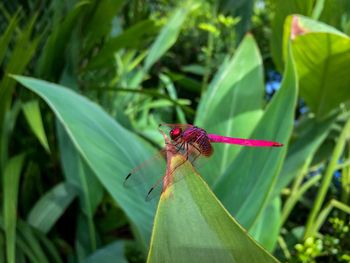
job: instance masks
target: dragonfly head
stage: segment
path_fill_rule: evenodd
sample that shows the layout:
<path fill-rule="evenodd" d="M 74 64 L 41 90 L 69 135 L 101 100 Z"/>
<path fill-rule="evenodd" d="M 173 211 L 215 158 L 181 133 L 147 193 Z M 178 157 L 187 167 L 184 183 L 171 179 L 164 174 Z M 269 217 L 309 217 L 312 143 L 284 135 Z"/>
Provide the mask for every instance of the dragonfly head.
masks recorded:
<path fill-rule="evenodd" d="M 180 137 L 182 133 L 182 129 L 178 127 L 171 129 L 170 133 L 170 137 L 172 140 L 176 140 Z"/>

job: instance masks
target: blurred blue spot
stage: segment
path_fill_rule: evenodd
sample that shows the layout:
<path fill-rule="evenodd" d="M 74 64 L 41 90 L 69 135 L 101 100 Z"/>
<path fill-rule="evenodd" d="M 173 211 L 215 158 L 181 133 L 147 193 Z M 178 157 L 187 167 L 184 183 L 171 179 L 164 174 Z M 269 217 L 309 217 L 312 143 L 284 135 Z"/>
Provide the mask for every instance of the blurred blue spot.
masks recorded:
<path fill-rule="evenodd" d="M 339 189 L 340 187 L 341 189 L 341 173 L 338 169 L 338 171 L 334 172 L 333 177 L 333 181 L 332 179 L 334 186 L 335 184 L 335 187 Z"/>
<path fill-rule="evenodd" d="M 266 91 L 266 92 L 268 95 L 272 95 L 280 88 L 282 77 L 277 71 L 273 70 L 269 70 L 267 74 L 267 79 L 265 87 Z"/>

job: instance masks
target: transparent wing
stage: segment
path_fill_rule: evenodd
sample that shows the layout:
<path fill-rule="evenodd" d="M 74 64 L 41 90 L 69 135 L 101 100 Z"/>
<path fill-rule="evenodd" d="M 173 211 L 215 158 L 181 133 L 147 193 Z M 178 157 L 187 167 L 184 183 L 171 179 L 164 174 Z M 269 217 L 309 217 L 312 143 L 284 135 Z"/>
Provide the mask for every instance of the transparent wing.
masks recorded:
<path fill-rule="evenodd" d="M 167 150 L 163 149 L 151 158 L 142 163 L 138 166 L 133 169 L 126 177 L 124 181 L 124 186 L 130 188 L 128 187 L 139 188 L 138 190 L 145 194 L 145 200 L 148 201 L 152 200 L 154 198 L 159 196 L 163 190 L 163 184 L 167 168 L 166 164 L 166 160 Z M 171 174 L 177 169 L 178 169 L 187 161 L 191 162 L 192 164 L 196 163 L 201 155 L 199 151 L 194 147 L 188 144 L 184 143 L 174 147 L 175 151 L 170 154 L 171 157 L 175 154 L 180 154 L 184 157 L 182 161 L 167 174 Z M 178 175 L 174 179 L 172 183 L 176 183 L 184 177 Z"/>

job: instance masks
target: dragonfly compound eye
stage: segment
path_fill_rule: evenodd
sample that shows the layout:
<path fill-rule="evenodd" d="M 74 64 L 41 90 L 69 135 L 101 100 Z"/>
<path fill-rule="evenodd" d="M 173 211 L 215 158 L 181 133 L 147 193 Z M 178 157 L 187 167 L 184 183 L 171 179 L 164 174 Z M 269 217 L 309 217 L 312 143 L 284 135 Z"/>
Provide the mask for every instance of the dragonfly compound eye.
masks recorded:
<path fill-rule="evenodd" d="M 170 132 L 170 136 L 172 140 L 176 140 L 181 134 L 182 133 L 182 129 L 180 128 L 173 128 Z"/>

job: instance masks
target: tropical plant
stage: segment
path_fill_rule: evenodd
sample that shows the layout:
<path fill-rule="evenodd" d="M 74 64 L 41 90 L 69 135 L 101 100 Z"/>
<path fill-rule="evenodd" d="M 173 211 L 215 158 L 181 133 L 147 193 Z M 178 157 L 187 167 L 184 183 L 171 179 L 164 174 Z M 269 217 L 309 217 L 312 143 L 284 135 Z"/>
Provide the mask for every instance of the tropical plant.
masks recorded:
<path fill-rule="evenodd" d="M 350 211 L 349 134 L 350 77 L 347 73 L 350 63 L 350 8 L 347 0 L 333 1 L 294 0 L 287 4 L 280 0 L 234 2 L 230 1 L 150 1 L 124 1 L 120 0 L 59 2 L 31 1 L 23 5 L 16 1 L 1 6 L 2 18 L 0 45 L 0 60 L 3 73 L 0 83 L 0 165 L 2 208 L 0 215 L 1 262 L 144 262 L 193 262 L 194 258 L 206 262 L 277 262 L 273 255 L 280 260 L 310 262 L 320 259 L 348 260 L 349 250 L 346 237 Z M 195 168 L 188 161 L 169 176 L 171 170 L 184 161 L 182 156 L 171 151 L 171 144 L 167 144 L 166 166 L 145 166 L 142 170 L 146 184 L 124 187 L 124 180 L 129 171 L 157 152 L 164 144 L 164 137 L 156 129 L 161 122 L 174 123 L 194 123 L 210 132 L 228 136 L 273 140 L 285 144 L 282 148 L 253 148 L 214 144 L 214 155 Z M 162 175 L 173 177 L 174 183 L 165 188 L 160 198 L 145 202 L 146 185 Z M 276 83 L 272 94 L 266 94 L 264 77 L 271 68 L 283 76 L 281 83 Z M 245 34 L 250 27 L 253 33 Z"/>

